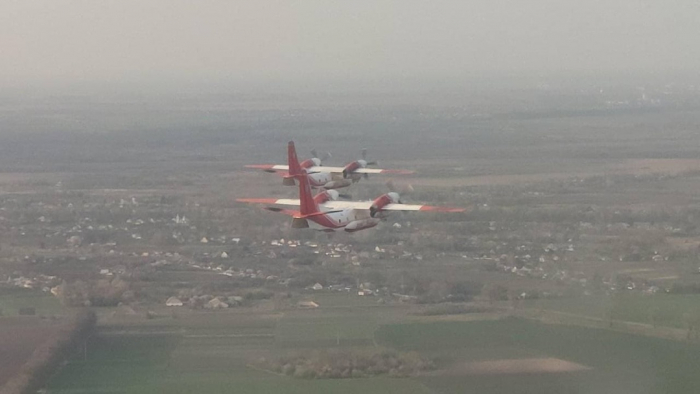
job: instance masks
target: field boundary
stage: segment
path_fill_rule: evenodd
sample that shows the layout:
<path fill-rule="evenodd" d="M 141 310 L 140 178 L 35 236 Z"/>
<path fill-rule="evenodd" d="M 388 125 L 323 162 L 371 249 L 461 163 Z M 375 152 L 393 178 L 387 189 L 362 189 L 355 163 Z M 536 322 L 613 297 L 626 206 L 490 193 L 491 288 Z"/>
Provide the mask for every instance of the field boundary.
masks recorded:
<path fill-rule="evenodd" d="M 650 324 L 610 319 L 606 319 L 583 315 L 557 311 L 533 309 L 523 309 L 510 311 L 511 315 L 538 321 L 547 324 L 573 325 L 582 327 L 603 329 L 632 334 L 667 339 L 684 342 L 694 342 L 689 337 L 688 330 L 666 327 L 655 327 Z"/>

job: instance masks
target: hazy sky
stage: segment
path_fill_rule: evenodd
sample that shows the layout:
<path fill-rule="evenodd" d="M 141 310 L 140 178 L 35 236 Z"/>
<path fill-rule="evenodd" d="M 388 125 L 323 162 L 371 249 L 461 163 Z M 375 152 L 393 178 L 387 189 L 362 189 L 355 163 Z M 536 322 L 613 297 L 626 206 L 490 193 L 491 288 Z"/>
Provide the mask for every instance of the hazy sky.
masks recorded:
<path fill-rule="evenodd" d="M 536 73 L 592 71 L 644 71 L 667 72 L 700 70 L 700 2 L 696 0 L 574 0 L 435 0 L 431 1 L 401 0 L 392 1 L 364 0 L 234 0 L 208 1 L 146 0 L 80 1 L 58 0 L 0 0 L 0 88 L 52 82 L 109 82 L 158 80 L 165 83 L 233 81 L 326 80 L 468 78 L 487 73 Z"/>

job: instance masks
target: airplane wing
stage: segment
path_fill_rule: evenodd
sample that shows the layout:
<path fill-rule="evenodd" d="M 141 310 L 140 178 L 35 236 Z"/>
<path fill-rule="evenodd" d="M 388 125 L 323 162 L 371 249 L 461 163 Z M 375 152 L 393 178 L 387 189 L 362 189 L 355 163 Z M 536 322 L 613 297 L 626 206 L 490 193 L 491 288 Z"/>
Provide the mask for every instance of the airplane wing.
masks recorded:
<path fill-rule="evenodd" d="M 404 204 L 389 204 L 381 208 L 383 210 L 398 211 L 421 211 L 444 212 L 465 212 L 466 208 L 460 208 L 437 206 L 424 205 Z"/>
<path fill-rule="evenodd" d="M 250 168 L 261 169 L 267 172 L 288 171 L 290 166 L 286 165 L 285 165 L 263 164 L 261 165 L 245 165 L 246 168 Z"/>
<path fill-rule="evenodd" d="M 279 205 L 292 206 L 300 206 L 300 199 L 286 199 L 264 198 L 242 198 L 235 201 L 239 202 L 255 204 Z"/>
<path fill-rule="evenodd" d="M 388 204 L 382 207 L 382 211 L 420 211 L 443 212 L 451 213 L 460 212 L 464 212 L 466 208 L 458 208 L 437 206 L 410 204 Z M 341 210 L 346 209 L 369 210 L 373 203 L 372 201 L 347 201 L 338 200 L 334 201 L 328 201 L 320 206 L 325 210 Z M 298 207 L 300 203 L 299 199 L 251 198 L 253 199 L 237 199 L 236 201 L 246 203 L 274 205 L 294 206 Z"/>
<path fill-rule="evenodd" d="M 335 201 L 331 201 L 321 204 L 321 208 L 328 210 L 357 209 L 364 210 L 368 210 L 372 204 L 372 201 L 347 201 L 337 200 Z M 299 199 L 286 199 L 264 198 L 242 198 L 235 201 L 246 203 L 256 204 L 275 205 L 293 206 L 297 207 L 301 204 Z"/>
<path fill-rule="evenodd" d="M 356 174 L 384 174 L 407 175 L 413 174 L 415 171 L 403 170 L 382 169 L 370 168 L 359 168 L 352 172 Z M 260 169 L 268 172 L 289 171 L 289 165 L 259 164 L 261 165 L 247 165 L 244 167 L 249 168 Z M 314 166 L 307 169 L 307 173 L 343 173 L 344 167 Z"/>
<path fill-rule="evenodd" d="M 353 171 L 353 173 L 358 174 L 385 174 L 406 175 L 413 174 L 415 171 L 403 170 L 382 169 L 372 168 L 359 168 Z M 315 167 L 310 167 L 307 171 L 310 173 L 318 172 L 331 173 L 343 173 L 344 167 L 317 166 L 313 166 Z"/>
<path fill-rule="evenodd" d="M 464 212 L 465 208 L 456 208 L 425 205 L 405 204 L 388 204 L 380 208 L 384 211 L 421 211 L 444 212 Z M 324 207 L 330 209 L 346 209 L 369 210 L 373 203 L 372 201 L 365 201 L 361 202 L 353 201 L 330 201 L 323 204 Z"/>
<path fill-rule="evenodd" d="M 244 198 L 242 199 L 238 199 L 235 201 L 246 203 L 257 204 L 274 205 L 278 205 L 298 207 L 300 206 L 300 199 L 285 199 L 263 198 Z M 273 212 L 282 213 L 293 217 L 297 217 L 302 214 L 297 210 L 292 210 L 278 207 L 268 206 L 263 209 Z"/>

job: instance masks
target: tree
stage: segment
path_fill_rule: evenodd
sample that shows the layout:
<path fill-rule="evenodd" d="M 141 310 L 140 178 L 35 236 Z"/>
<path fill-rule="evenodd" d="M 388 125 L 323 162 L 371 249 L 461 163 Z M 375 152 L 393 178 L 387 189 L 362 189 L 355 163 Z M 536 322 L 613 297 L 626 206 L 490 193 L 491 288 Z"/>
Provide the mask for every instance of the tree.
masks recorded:
<path fill-rule="evenodd" d="M 503 301 L 508 299 L 508 288 L 502 285 L 498 284 L 490 284 L 492 285 L 484 286 L 483 291 L 482 291 L 492 304 L 498 301 Z"/>
<path fill-rule="evenodd" d="M 467 281 L 461 282 L 453 283 L 450 287 L 449 293 L 450 297 L 453 301 L 470 301 L 474 296 L 478 294 L 482 291 L 483 285 L 476 282 Z"/>

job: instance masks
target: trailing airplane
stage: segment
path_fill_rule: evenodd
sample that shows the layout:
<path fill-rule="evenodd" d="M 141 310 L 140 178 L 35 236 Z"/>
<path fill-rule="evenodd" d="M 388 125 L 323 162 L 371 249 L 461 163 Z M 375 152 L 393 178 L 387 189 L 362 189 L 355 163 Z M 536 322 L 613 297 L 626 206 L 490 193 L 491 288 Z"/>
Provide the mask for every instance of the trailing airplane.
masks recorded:
<path fill-rule="evenodd" d="M 392 211 L 462 212 L 466 209 L 421 205 L 403 204 L 399 192 L 391 191 L 382 195 L 372 201 L 342 201 L 338 192 L 334 190 L 324 190 L 313 197 L 308 175 L 303 173 L 294 176 L 298 180 L 300 199 L 237 199 L 238 202 L 294 207 L 299 210 L 274 207 L 265 207 L 270 211 L 283 213 L 293 217 L 292 228 L 310 228 L 321 231 L 330 232 L 341 231 L 354 232 L 374 227 Z M 299 165 L 295 154 L 289 156 L 294 160 L 290 162 L 290 168 L 294 171 L 298 170 Z M 294 144 L 289 142 L 290 153 L 294 153 Z"/>
<path fill-rule="evenodd" d="M 322 161 L 330 157 L 330 154 L 326 154 L 323 158 L 314 157 L 303 161 L 299 163 L 296 154 L 294 143 L 290 142 L 288 148 L 288 165 L 274 165 L 270 164 L 258 165 L 246 165 L 247 168 L 252 168 L 261 169 L 266 172 L 275 173 L 280 173 L 283 177 L 283 184 L 289 186 L 293 186 L 298 183 L 297 176 L 301 174 L 307 174 L 311 187 L 316 188 L 321 188 L 329 190 L 347 187 L 354 183 L 358 182 L 362 177 L 367 177 L 371 174 L 388 174 L 403 175 L 412 174 L 414 171 L 402 170 L 396 170 L 369 168 L 367 166 L 376 165 L 376 161 L 367 161 L 366 156 L 366 149 L 362 149 L 362 159 L 357 160 L 349 163 L 343 167 L 337 167 L 323 166 Z M 317 156 L 314 150 L 312 155 Z M 291 164 L 294 162 L 298 164 Z"/>

